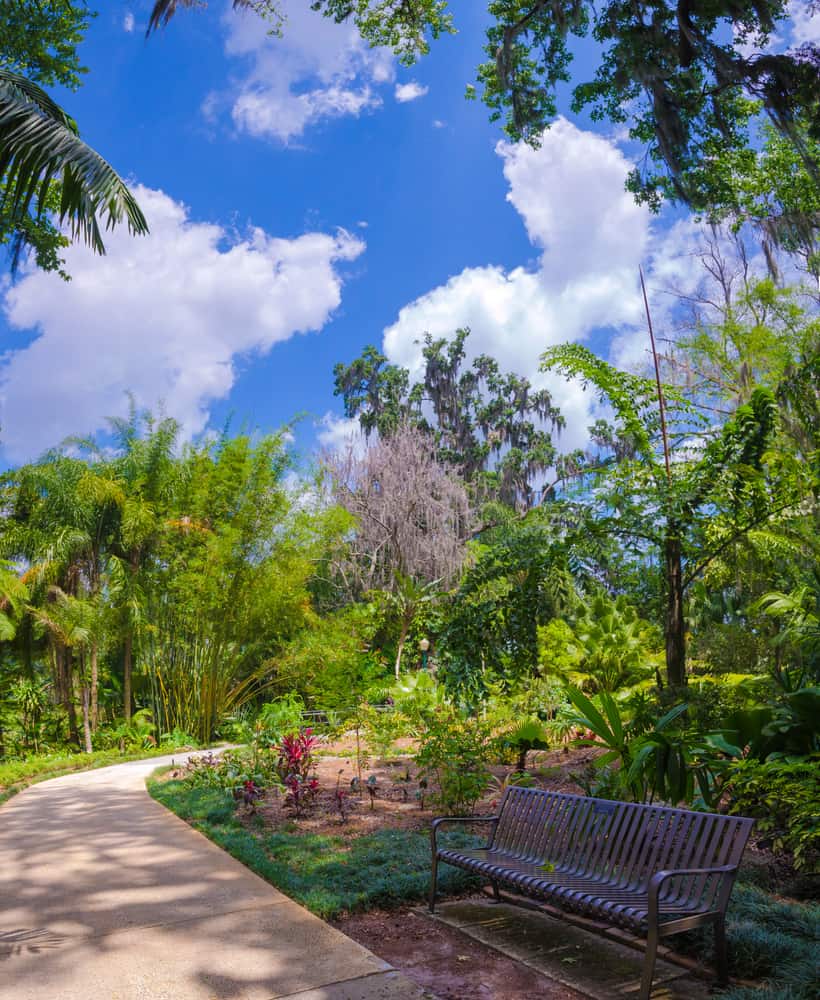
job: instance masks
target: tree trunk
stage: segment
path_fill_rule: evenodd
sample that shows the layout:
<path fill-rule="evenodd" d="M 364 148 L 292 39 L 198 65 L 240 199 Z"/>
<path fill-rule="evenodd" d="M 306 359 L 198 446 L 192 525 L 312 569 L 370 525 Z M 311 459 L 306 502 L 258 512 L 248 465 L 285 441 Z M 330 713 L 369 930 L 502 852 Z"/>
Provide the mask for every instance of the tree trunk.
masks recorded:
<path fill-rule="evenodd" d="M 71 652 L 67 649 L 57 650 L 58 659 L 62 661 L 62 694 L 63 706 L 67 713 L 68 719 L 70 740 L 79 747 L 80 743 L 76 709 L 74 699 L 72 663 Z"/>
<path fill-rule="evenodd" d="M 665 540 L 665 567 L 667 599 L 665 626 L 666 663 L 668 685 L 672 688 L 680 688 L 686 685 L 686 656 L 682 556 L 680 537 L 671 525 Z"/>
<path fill-rule="evenodd" d="M 132 650 L 133 642 L 132 635 L 129 631 L 125 638 L 123 669 L 123 704 L 124 714 L 126 722 L 130 722 L 131 718 L 131 701 L 132 697 L 131 692 L 132 670 Z"/>
<path fill-rule="evenodd" d="M 98 645 L 96 641 L 92 643 L 90 654 L 91 684 L 91 690 L 90 694 L 91 700 L 90 717 L 91 731 L 96 732 L 98 725 Z"/>
<path fill-rule="evenodd" d="M 93 750 L 91 735 L 90 712 L 90 699 L 89 686 L 84 679 L 81 688 L 82 714 L 85 751 L 87 754 L 91 754 Z"/>

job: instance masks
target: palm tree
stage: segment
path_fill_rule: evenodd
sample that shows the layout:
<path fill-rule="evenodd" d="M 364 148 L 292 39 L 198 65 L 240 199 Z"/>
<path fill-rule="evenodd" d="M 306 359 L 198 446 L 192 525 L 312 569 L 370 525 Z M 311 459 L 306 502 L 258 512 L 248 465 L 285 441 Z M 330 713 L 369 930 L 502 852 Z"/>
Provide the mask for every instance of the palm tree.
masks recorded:
<path fill-rule="evenodd" d="M 41 607 L 32 607 L 32 612 L 39 626 L 46 631 L 51 641 L 57 676 L 62 680 L 64 700 L 73 707 L 73 675 L 72 664 L 76 654 L 79 659 L 80 679 L 84 740 L 85 751 L 89 754 L 93 751 L 90 720 L 90 687 L 85 667 L 85 656 L 91 637 L 90 619 L 91 615 L 89 602 L 67 595 L 58 587 L 51 587 L 49 593 L 49 602 Z"/>
<path fill-rule="evenodd" d="M 124 221 L 133 235 L 148 233 L 147 223 L 134 197 L 114 169 L 97 153 L 80 139 L 75 121 L 35 83 L 13 71 L 0 67 L 0 214 L 12 222 L 21 221 L 31 212 L 37 217 L 46 213 L 55 182 L 59 192 L 59 222 L 69 226 L 72 238 L 80 238 L 98 254 L 105 253 L 98 214 L 103 214 L 106 230 Z"/>

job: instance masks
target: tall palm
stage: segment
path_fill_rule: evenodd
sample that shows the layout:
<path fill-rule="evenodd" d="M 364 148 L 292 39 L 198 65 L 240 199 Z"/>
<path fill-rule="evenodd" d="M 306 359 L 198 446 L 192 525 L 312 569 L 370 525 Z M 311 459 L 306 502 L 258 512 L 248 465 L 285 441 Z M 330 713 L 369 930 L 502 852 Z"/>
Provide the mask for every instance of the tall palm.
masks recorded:
<path fill-rule="evenodd" d="M 113 460 L 113 468 L 123 486 L 125 496 L 111 546 L 112 563 L 118 568 L 112 578 L 114 584 L 112 594 L 121 612 L 123 647 L 123 705 L 126 722 L 131 719 L 132 677 L 135 654 L 135 640 L 139 634 L 145 602 L 144 576 L 168 519 L 179 469 L 174 457 L 179 431 L 178 423 L 167 417 L 156 424 L 148 414 L 138 414 L 133 404 L 128 419 L 111 418 L 110 423 L 119 454 Z"/>
<path fill-rule="evenodd" d="M 11 221 L 22 220 L 31 210 L 35 216 L 44 214 L 55 181 L 59 184 L 59 217 L 61 224 L 68 224 L 73 239 L 80 238 L 97 253 L 106 253 L 101 231 L 101 214 L 107 230 L 124 221 L 133 235 L 148 233 L 147 223 L 133 195 L 114 169 L 97 153 L 80 139 L 74 120 L 36 84 L 17 73 L 0 66 L 0 213 Z"/>

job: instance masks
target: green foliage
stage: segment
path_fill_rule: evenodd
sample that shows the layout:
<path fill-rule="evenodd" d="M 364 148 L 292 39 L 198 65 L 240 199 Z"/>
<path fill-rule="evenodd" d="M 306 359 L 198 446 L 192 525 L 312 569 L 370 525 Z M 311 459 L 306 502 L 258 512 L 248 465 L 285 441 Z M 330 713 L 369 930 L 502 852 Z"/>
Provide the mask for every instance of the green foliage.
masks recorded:
<path fill-rule="evenodd" d="M 359 717 L 363 724 L 363 729 L 368 745 L 375 750 L 377 756 L 381 759 L 387 758 L 394 754 L 394 745 L 396 740 L 412 735 L 414 727 L 410 717 L 392 707 L 378 709 L 371 705 L 362 705 L 359 710 Z"/>
<path fill-rule="evenodd" d="M 659 644 L 659 637 L 648 621 L 642 620 L 623 594 L 613 600 L 600 591 L 588 602 L 584 604 L 582 612 L 575 620 L 572 630 L 572 641 L 567 653 L 576 658 L 577 668 L 567 679 L 590 690 L 613 692 L 647 679 L 657 668 L 655 650 Z"/>
<path fill-rule="evenodd" d="M 390 47 L 403 63 L 412 64 L 418 56 L 428 52 L 428 36 L 434 38 L 454 32 L 451 16 L 448 12 L 446 0 L 419 0 L 398 4 L 386 4 L 382 0 L 310 0 L 311 9 L 339 23 L 351 20 L 365 41 L 372 46 Z M 284 32 L 285 17 L 280 0 L 233 0 L 233 9 L 250 9 L 271 22 L 273 34 Z M 155 0 L 149 22 L 149 33 L 168 23 L 178 7 L 200 7 L 199 0 Z"/>
<path fill-rule="evenodd" d="M 790 642 L 797 647 L 801 673 L 820 683 L 820 579 L 816 572 L 812 584 L 796 588 L 793 593 L 770 592 L 762 596 L 757 606 L 769 617 L 780 619 L 783 623 L 780 633 L 775 641 L 779 643 Z"/>
<path fill-rule="evenodd" d="M 820 869 L 820 758 L 816 755 L 799 761 L 771 760 L 762 762 L 751 759 L 733 761 L 725 779 L 733 813 L 758 817 L 756 832 L 764 834 L 775 852 L 786 850 L 792 853 L 796 868 L 817 874 Z"/>
<path fill-rule="evenodd" d="M 543 674 L 558 679 L 569 679 L 578 666 L 580 653 L 575 641 L 575 633 L 568 622 L 560 618 L 555 618 L 537 628 L 538 648 L 538 665 Z"/>
<path fill-rule="evenodd" d="M 0 67 L 13 71 L 45 87 L 57 85 L 73 90 L 79 86 L 86 69 L 80 62 L 77 50 L 94 15 L 83 0 L 72 2 L 65 0 L 15 0 L 4 5 L 0 17 Z M 61 197 L 60 184 L 53 183 L 42 189 L 39 202 L 41 211 L 34 214 L 0 208 L 0 244 L 10 245 L 13 267 L 24 248 L 31 248 L 38 267 L 68 277 L 62 269 L 61 251 L 70 242 L 52 222 L 51 215 L 59 212 Z M 7 182 L 0 182 L 0 205 L 11 206 L 14 193 L 7 190 Z"/>
<path fill-rule="evenodd" d="M 298 528 L 290 515 L 288 498 L 281 481 L 290 461 L 279 434 L 252 443 L 245 435 L 189 449 L 184 460 L 184 473 L 175 506 L 186 514 L 169 518 L 146 589 L 149 621 L 143 647 L 157 713 L 163 729 L 178 727 L 204 741 L 211 738 L 222 717 L 238 709 L 269 686 L 270 654 L 303 625 L 308 615 L 306 584 L 311 571 L 309 542 L 298 546 Z"/>
<path fill-rule="evenodd" d="M 424 898 L 429 888 L 430 858 L 428 837 L 425 833 L 385 829 L 351 839 L 284 830 L 268 834 L 240 825 L 236 819 L 233 804 L 218 791 L 205 788 L 193 788 L 180 781 L 153 782 L 148 785 L 152 795 L 262 877 L 324 919 L 331 919 L 349 912 L 392 907 Z M 442 873 L 442 892 L 459 893 L 477 887 L 477 880 L 446 865 Z M 456 832 L 444 835 L 447 843 L 466 845 L 475 843 L 475 839 Z"/>
<path fill-rule="evenodd" d="M 75 121 L 33 81 L 0 66 L 0 180 L 2 184 L 1 219 L 9 220 L 6 225 L 17 226 L 18 220 L 26 220 L 31 209 L 34 218 L 43 216 L 50 206 L 51 182 L 59 184 L 58 219 L 70 227 L 73 238 L 82 238 L 97 254 L 105 252 L 98 215 L 104 215 L 106 228 L 112 228 L 124 221 L 133 235 L 148 233 L 147 223 L 135 199 L 123 181 L 106 161 L 80 139 Z M 26 230 L 17 228 L 21 236 Z"/>
<path fill-rule="evenodd" d="M 820 244 L 817 220 L 820 213 L 820 188 L 795 143 L 768 125 L 763 127 L 760 147 L 731 150 L 721 157 L 710 157 L 707 176 L 711 187 L 709 217 L 712 221 L 728 221 L 736 232 L 743 224 L 750 223 L 759 230 L 765 244 L 772 242 L 803 258 L 807 270 L 816 278 L 820 270 Z M 803 120 L 797 119 L 793 125 L 798 139 L 810 160 L 820 164 L 820 143 L 810 135 Z"/>
<path fill-rule="evenodd" d="M 379 622 L 373 606 L 353 605 L 346 609 L 320 618 L 308 616 L 308 627 L 300 631 L 287 643 L 271 665 L 275 672 L 273 683 L 279 690 L 297 690 L 308 704 L 324 711 L 330 711 L 345 719 L 355 710 L 356 706 L 370 691 L 383 689 L 389 675 L 388 668 L 373 645 Z"/>
<path fill-rule="evenodd" d="M 139 748 L 145 749 L 156 746 L 158 741 L 152 714 L 149 709 L 142 709 L 134 713 L 129 720 L 121 720 L 107 727 L 102 728 L 95 736 L 94 742 L 102 747 L 110 747 L 117 746 L 122 751 L 127 749 L 132 750 Z M 173 745 L 184 745 L 191 742 L 191 738 L 181 730 L 177 730 L 169 735 L 185 735 L 185 739 Z M 191 745 L 197 745 L 194 740 Z"/>
<path fill-rule="evenodd" d="M 253 728 L 255 741 L 260 745 L 272 746 L 280 743 L 283 737 L 287 734 L 298 730 L 302 724 L 305 705 L 301 698 L 294 692 L 273 701 L 263 704 L 259 711 Z"/>
<path fill-rule="evenodd" d="M 550 734 L 548 728 L 539 718 L 524 718 L 497 737 L 499 747 L 502 751 L 509 750 L 516 754 L 516 768 L 519 773 L 526 772 L 528 753 L 534 750 L 547 750 L 551 748 Z"/>
<path fill-rule="evenodd" d="M 811 493 L 811 472 L 781 453 L 769 451 L 778 425 L 778 408 L 773 391 L 757 385 L 729 419 L 717 426 L 676 388 L 664 386 L 666 422 L 669 440 L 680 442 L 667 457 L 660 435 L 660 413 L 656 387 L 650 380 L 617 370 L 585 348 L 575 344 L 552 348 L 543 355 L 543 370 L 555 370 L 592 388 L 616 412 L 614 425 L 600 423 L 592 432 L 600 450 L 578 474 L 587 526 L 591 532 L 618 535 L 628 546 L 645 551 L 648 544 L 654 549 L 663 568 L 667 607 L 664 624 L 667 673 L 671 687 L 685 684 L 686 644 L 684 609 L 685 592 L 712 561 L 734 543 Z M 700 442 L 693 451 L 691 440 Z"/>
<path fill-rule="evenodd" d="M 713 749 L 704 740 L 675 726 L 688 707 L 684 704 L 676 705 L 659 718 L 647 719 L 638 715 L 632 720 L 626 719 L 612 696 L 604 691 L 597 698 L 600 708 L 579 690 L 568 687 L 567 695 L 575 711 L 572 720 L 577 727 L 592 734 L 581 740 L 582 744 L 599 747 L 605 751 L 592 762 L 595 770 L 604 769 L 602 786 L 589 789 L 592 794 L 644 802 L 657 798 L 672 805 L 680 803 L 693 804 L 697 791 L 708 804 L 714 802 Z M 607 766 L 617 764 L 617 771 Z"/>
<path fill-rule="evenodd" d="M 699 732 L 708 732 L 719 729 L 734 713 L 746 709 L 759 702 L 771 687 L 771 681 L 765 676 L 746 674 L 734 674 L 728 673 L 717 675 L 696 675 L 690 678 L 687 688 L 687 702 L 690 719 Z"/>
<path fill-rule="evenodd" d="M 405 674 L 385 692 L 392 702 L 397 712 L 409 720 L 415 732 L 420 731 L 430 720 L 434 719 L 437 710 L 444 707 L 447 700 L 444 688 L 429 671 L 418 671 L 410 674 Z"/>
<path fill-rule="evenodd" d="M 429 797 L 443 813 L 458 815 L 468 815 L 473 813 L 475 805 L 489 787 L 490 775 L 487 763 L 491 755 L 494 738 L 491 725 L 487 720 L 475 715 L 463 715 L 451 706 L 441 706 L 428 721 L 427 729 L 421 738 L 416 760 L 421 776 L 434 782 L 438 788 Z"/>
<path fill-rule="evenodd" d="M 572 107 L 577 113 L 587 108 L 593 119 L 628 125 L 630 137 L 644 146 L 647 154 L 630 176 L 629 186 L 639 199 L 657 207 L 662 197 L 670 197 L 701 209 L 726 199 L 725 182 L 712 164 L 742 159 L 749 146 L 748 123 L 760 106 L 779 132 L 795 145 L 815 180 L 820 166 L 801 143 L 794 121 L 804 115 L 814 139 L 820 134 L 816 97 L 816 50 L 745 58 L 744 45 L 763 50 L 787 13 L 786 0 L 717 0 L 708 4 L 657 3 L 652 0 L 611 0 L 597 5 L 588 0 L 552 0 L 534 4 L 520 0 L 493 0 L 485 50 L 489 60 L 479 67 L 479 79 L 494 120 L 503 117 L 509 136 L 538 144 L 543 129 L 557 118 L 556 90 L 570 78 L 574 36 L 590 36 L 598 43 L 599 58 L 591 78 L 573 82 Z M 753 94 L 759 106 L 745 98 Z"/>
<path fill-rule="evenodd" d="M 208 753 L 190 757 L 185 766 L 186 775 L 184 780 L 190 787 L 216 789 L 233 799 L 237 799 L 243 788 L 251 784 L 260 791 L 281 788 L 282 782 L 277 770 L 278 755 L 275 749 L 246 748 L 239 750 L 226 750 L 219 754 Z"/>
<path fill-rule="evenodd" d="M 0 64 L 28 77 L 45 86 L 59 85 L 72 90 L 80 85 L 82 76 L 88 71 L 80 62 L 77 49 L 83 38 L 91 20 L 95 15 L 84 0 L 14 0 L 4 5 L 0 18 Z"/>
<path fill-rule="evenodd" d="M 564 423 L 547 390 L 534 391 L 529 380 L 513 373 L 503 373 L 495 359 L 480 354 L 468 368 L 465 364 L 467 340 L 470 330 L 458 329 L 451 339 L 425 337 L 422 352 L 426 367 L 422 381 L 411 385 L 409 371 L 391 364 L 374 347 L 367 347 L 360 358 L 348 365 L 335 365 L 335 394 L 343 396 L 346 416 L 357 417 L 367 435 L 375 430 L 386 439 L 405 423 L 412 423 L 432 435 L 438 459 L 458 468 L 478 501 L 499 500 L 505 506 L 527 510 L 535 500 L 533 480 L 555 463 L 557 456 L 549 431 L 561 429 Z M 424 404 L 432 403 L 433 420 Z"/>
<path fill-rule="evenodd" d="M 465 573 L 460 587 L 453 597 L 449 616 L 441 636 L 441 645 L 445 651 L 443 677 L 446 685 L 466 700 L 476 701 L 486 692 L 488 683 L 501 678 L 507 685 L 537 673 L 539 659 L 538 628 L 573 608 L 577 599 L 574 582 L 569 572 L 566 552 L 549 527 L 529 518 L 514 529 L 500 529 L 499 534 L 478 550 L 475 562 Z"/>
<path fill-rule="evenodd" d="M 709 737 L 714 745 L 735 757 L 744 755 L 763 761 L 772 757 L 801 757 L 820 751 L 820 687 L 807 687 L 784 693 L 767 703 L 757 703 L 730 713 L 723 722 L 720 735 Z"/>

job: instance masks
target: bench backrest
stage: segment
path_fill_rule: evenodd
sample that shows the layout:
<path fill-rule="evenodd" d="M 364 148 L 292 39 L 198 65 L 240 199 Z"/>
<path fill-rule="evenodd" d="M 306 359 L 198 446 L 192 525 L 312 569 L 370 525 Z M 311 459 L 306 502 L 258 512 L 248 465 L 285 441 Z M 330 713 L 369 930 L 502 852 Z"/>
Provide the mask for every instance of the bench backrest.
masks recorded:
<path fill-rule="evenodd" d="M 620 802 L 514 786 L 507 789 L 502 801 L 492 847 L 519 858 L 539 863 L 560 864 L 561 870 L 600 875 L 606 882 L 645 888 L 653 873 L 663 869 L 698 868 L 738 864 L 754 823 L 752 819 L 659 806 Z M 683 881 L 671 878 L 662 895 L 667 897 L 683 891 Z M 697 889 L 690 880 L 685 880 L 687 894 Z"/>

